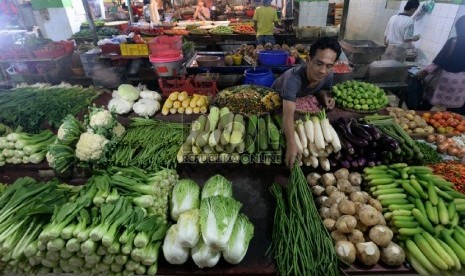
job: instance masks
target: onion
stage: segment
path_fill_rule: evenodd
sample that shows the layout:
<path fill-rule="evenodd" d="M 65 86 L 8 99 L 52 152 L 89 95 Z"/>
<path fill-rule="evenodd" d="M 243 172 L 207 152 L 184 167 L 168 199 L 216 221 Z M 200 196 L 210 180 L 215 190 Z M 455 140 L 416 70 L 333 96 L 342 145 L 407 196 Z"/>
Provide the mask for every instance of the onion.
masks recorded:
<path fill-rule="evenodd" d="M 442 153 L 442 154 L 446 153 L 448 148 L 447 145 L 443 144 L 439 145 L 437 148 L 438 152 Z"/>
<path fill-rule="evenodd" d="M 458 157 L 461 158 L 465 157 L 465 148 L 462 148 L 458 149 Z"/>
<path fill-rule="evenodd" d="M 457 156 L 458 154 L 458 149 L 455 147 L 449 147 L 448 150 L 448 154 L 452 156 Z"/>
<path fill-rule="evenodd" d="M 445 141 L 446 137 L 443 135 L 440 134 L 436 136 L 436 141 L 437 143 L 441 143 Z"/>
<path fill-rule="evenodd" d="M 435 135 L 431 134 L 427 136 L 426 141 L 430 143 L 434 143 L 436 140 L 436 139 Z"/>

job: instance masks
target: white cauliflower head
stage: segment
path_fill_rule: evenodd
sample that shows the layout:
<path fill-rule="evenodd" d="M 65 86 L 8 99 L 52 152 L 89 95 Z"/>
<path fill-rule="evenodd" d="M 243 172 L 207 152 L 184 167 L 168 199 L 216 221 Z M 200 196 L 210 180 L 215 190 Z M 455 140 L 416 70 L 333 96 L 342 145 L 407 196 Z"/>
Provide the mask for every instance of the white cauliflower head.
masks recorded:
<path fill-rule="evenodd" d="M 132 110 L 133 102 L 121 98 L 117 98 L 109 101 L 108 105 L 108 109 L 116 113 L 117 114 L 124 114 L 128 113 Z"/>
<path fill-rule="evenodd" d="M 118 123 L 117 124 L 113 129 L 113 133 L 117 138 L 121 138 L 125 132 L 125 128 L 122 124 Z"/>
<path fill-rule="evenodd" d="M 103 157 L 105 149 L 106 144 L 110 141 L 101 135 L 88 132 L 81 134 L 79 140 L 76 145 L 76 156 L 79 160 L 84 161 L 96 161 Z"/>
<path fill-rule="evenodd" d="M 101 109 L 103 110 L 93 113 L 91 113 L 89 117 L 89 126 L 92 127 L 106 127 L 110 126 L 113 122 L 114 119 L 110 111 Z"/>

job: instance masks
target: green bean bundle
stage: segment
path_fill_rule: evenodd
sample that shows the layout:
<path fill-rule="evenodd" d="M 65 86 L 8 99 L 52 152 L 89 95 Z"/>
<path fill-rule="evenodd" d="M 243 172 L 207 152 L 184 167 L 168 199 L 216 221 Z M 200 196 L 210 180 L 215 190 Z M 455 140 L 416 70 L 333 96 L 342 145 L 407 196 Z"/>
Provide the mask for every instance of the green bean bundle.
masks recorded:
<path fill-rule="evenodd" d="M 304 175 L 299 166 L 295 165 L 291 173 L 287 191 L 285 191 L 277 184 L 273 184 L 271 191 L 277 202 L 274 220 L 271 251 L 275 258 L 279 275 L 339 275 L 338 261 L 330 235 L 326 230 L 320 218 Z"/>
<path fill-rule="evenodd" d="M 159 170 L 163 168 L 177 168 L 176 156 L 179 149 L 188 133 L 188 126 L 181 123 L 166 122 L 155 120 L 139 118 L 134 118 L 130 126 L 122 139 L 117 146 L 112 158 L 111 164 L 124 167 L 133 166 L 148 170 Z"/>

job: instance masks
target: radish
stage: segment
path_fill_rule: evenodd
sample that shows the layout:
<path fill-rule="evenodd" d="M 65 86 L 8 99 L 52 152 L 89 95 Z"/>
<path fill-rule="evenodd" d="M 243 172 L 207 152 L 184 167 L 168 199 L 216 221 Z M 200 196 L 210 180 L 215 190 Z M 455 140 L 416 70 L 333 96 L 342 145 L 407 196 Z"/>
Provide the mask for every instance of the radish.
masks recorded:
<path fill-rule="evenodd" d="M 304 128 L 306 135 L 308 139 L 309 143 L 314 143 L 314 129 L 312 121 L 310 120 L 310 116 L 307 114 L 305 117 Z"/>
<path fill-rule="evenodd" d="M 316 148 L 319 149 L 324 150 L 325 148 L 325 143 L 321 127 L 319 118 L 315 116 L 314 115 L 311 119 L 314 127 L 314 140 Z"/>
<path fill-rule="evenodd" d="M 340 151 L 342 147 L 341 146 L 340 140 L 337 133 L 336 132 L 334 128 L 330 125 L 330 131 L 331 129 L 333 140 L 332 138 L 331 144 L 333 147 L 335 149 L 332 151 L 336 153 Z"/>
<path fill-rule="evenodd" d="M 319 157 L 319 161 L 322 168 L 326 171 L 330 171 L 330 164 L 328 158 L 324 157 Z"/>
<path fill-rule="evenodd" d="M 319 111 L 319 115 L 321 127 L 324 138 L 326 142 L 330 143 L 332 140 L 332 133 L 330 127 L 329 119 L 327 118 L 324 110 L 320 112 Z"/>
<path fill-rule="evenodd" d="M 296 120 L 296 124 L 295 126 L 300 139 L 301 144 L 303 149 L 307 148 L 307 139 L 304 128 L 304 124 L 303 124 L 302 120 L 298 120 L 297 122 Z"/>
<path fill-rule="evenodd" d="M 314 143 L 309 143 L 309 151 L 311 156 L 318 157 L 318 151 Z"/>
<path fill-rule="evenodd" d="M 298 149 L 298 152 L 301 154 L 303 151 L 302 145 L 298 134 L 297 135 L 297 131 L 294 131 L 295 139 L 296 144 Z"/>
<path fill-rule="evenodd" d="M 313 168 L 317 168 L 319 164 L 318 162 L 318 158 L 313 156 L 311 156 L 309 157 Z"/>

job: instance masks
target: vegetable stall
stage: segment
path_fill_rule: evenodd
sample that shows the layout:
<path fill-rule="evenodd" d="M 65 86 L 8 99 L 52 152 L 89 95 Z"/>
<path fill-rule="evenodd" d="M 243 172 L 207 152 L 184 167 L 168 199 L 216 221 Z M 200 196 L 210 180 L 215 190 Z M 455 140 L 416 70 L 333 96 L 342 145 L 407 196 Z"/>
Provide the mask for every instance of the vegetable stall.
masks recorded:
<path fill-rule="evenodd" d="M 337 86 L 335 93 L 337 107 L 330 112 L 318 107 L 312 99 L 304 99 L 296 116 L 294 135 L 303 158 L 291 171 L 282 164 L 286 145 L 282 129 L 280 98 L 274 91 L 253 85 L 241 85 L 222 90 L 215 97 L 178 91 L 167 94 L 125 84 L 110 93 L 76 86 L 24 86 L 0 94 L 0 182 L 7 183 L 0 186 L 0 270 L 13 273 L 63 273 L 137 275 L 247 274 L 260 275 L 318 275 L 407 273 L 434 274 L 460 274 L 465 263 L 465 221 L 464 166 L 460 163 L 465 151 L 464 119 L 450 112 L 424 113 L 388 107 L 384 91 L 373 85 L 349 80 Z"/>

